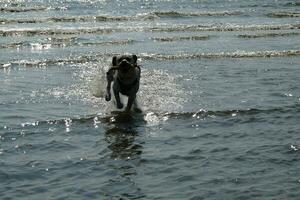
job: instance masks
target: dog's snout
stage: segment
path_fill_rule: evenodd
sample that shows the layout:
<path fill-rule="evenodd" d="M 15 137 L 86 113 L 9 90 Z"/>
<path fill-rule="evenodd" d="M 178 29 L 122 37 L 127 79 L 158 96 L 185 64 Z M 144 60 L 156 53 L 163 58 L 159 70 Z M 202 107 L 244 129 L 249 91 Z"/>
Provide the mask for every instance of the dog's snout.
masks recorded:
<path fill-rule="evenodd" d="M 120 64 L 120 65 L 124 65 L 128 64 L 128 61 L 125 59 L 123 59 Z"/>

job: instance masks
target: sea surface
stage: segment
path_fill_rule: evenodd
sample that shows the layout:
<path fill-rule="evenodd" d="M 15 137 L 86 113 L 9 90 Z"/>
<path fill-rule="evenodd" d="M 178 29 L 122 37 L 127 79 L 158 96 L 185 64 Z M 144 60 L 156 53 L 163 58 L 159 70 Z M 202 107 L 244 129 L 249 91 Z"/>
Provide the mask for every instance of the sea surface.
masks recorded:
<path fill-rule="evenodd" d="M 300 3 L 296 0 L 113 0 L 1 0 L 0 5 L 0 200 L 27 199 L 33 200 L 48 199 L 146 199 L 187 200 L 209 199 L 220 200 L 247 199 L 272 200 L 277 199 L 298 200 L 300 195 Z M 105 72 L 111 65 L 112 56 L 122 54 L 136 54 L 142 69 L 141 85 L 138 95 L 138 104 L 143 113 L 132 112 L 126 113 L 117 109 L 114 101 L 108 102 L 104 101 Z"/>

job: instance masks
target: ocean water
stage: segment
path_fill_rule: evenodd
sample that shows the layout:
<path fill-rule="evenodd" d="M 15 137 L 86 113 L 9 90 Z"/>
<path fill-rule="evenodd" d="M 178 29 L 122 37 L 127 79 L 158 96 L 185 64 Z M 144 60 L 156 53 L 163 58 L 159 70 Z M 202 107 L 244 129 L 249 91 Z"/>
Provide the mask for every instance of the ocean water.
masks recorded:
<path fill-rule="evenodd" d="M 173 0 L 25 0 L 1 0 L 0 5 L 0 199 L 192 199 L 299 199 L 300 192 L 300 4 L 295 0 Z M 114 102 L 106 102 L 103 97 L 105 85 L 105 72 L 111 64 L 112 56 L 120 54 L 137 54 L 142 70 L 141 85 L 138 95 L 138 103 L 143 113 L 127 113 L 117 110 Z"/>

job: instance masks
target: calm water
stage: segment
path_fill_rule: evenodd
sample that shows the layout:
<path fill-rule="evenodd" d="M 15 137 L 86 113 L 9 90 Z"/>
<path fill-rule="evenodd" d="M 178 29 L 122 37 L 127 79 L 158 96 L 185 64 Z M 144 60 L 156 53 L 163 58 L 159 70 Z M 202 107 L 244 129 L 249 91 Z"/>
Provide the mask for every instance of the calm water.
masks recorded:
<path fill-rule="evenodd" d="M 0 2 L 0 199 L 222 199 L 300 199 L 300 61 L 300 3 L 295 0 L 247 0 L 185 0 L 126 0 L 122 1 L 90 0 L 48 0 L 13 1 L 5 0 Z M 126 114 L 116 110 L 114 102 L 106 103 L 103 97 L 105 85 L 104 73 L 110 65 L 112 56 L 124 53 L 137 54 L 143 69 L 138 101 L 143 112 Z"/>

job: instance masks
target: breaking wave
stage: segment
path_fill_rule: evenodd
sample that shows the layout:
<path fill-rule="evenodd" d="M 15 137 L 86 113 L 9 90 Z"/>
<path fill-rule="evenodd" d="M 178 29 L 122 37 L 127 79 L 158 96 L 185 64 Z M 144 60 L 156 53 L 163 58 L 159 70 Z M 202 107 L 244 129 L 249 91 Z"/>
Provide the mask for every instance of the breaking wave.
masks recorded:
<path fill-rule="evenodd" d="M 284 5 L 287 7 L 291 7 L 300 6 L 300 2 L 289 2 Z"/>
<path fill-rule="evenodd" d="M 82 41 L 76 37 L 73 37 L 69 38 L 48 38 L 48 41 L 46 42 L 35 43 L 25 42 L 12 43 L 4 44 L 0 44 L 0 49 L 12 48 L 20 49 L 25 48 L 36 49 L 40 50 L 41 49 L 47 49 L 55 47 L 55 48 L 60 47 L 81 46 L 95 46 L 100 45 L 98 46 L 105 45 L 127 45 L 132 43 L 136 41 L 132 40 L 129 40 L 131 39 L 125 40 L 120 40 L 100 41 Z"/>
<path fill-rule="evenodd" d="M 0 64 L 0 68 L 6 68 L 16 66 L 35 67 L 42 67 L 56 65 L 61 65 L 69 63 L 71 64 L 78 63 L 84 63 L 98 60 L 94 59 L 90 56 L 86 57 L 87 56 L 80 56 L 76 58 L 71 58 L 59 59 L 61 58 L 55 59 L 51 59 L 33 60 L 24 60 L 12 61 L 8 63 L 4 63 Z"/>
<path fill-rule="evenodd" d="M 114 30 L 111 29 L 103 28 L 98 27 L 100 28 L 56 28 L 36 29 L 31 28 L 23 29 L 14 29 L 4 30 L 0 30 L 0 36 L 5 36 L 24 35 L 28 36 L 43 35 L 63 35 L 82 34 L 92 34 L 90 33 L 97 34 L 105 34 L 110 33 Z"/>
<path fill-rule="evenodd" d="M 131 16 L 120 16 L 102 15 L 90 16 L 92 15 L 80 16 L 59 16 L 44 18 L 33 18 L 29 19 L 19 18 L 18 19 L 12 18 L 5 19 L 5 18 L 0 19 L 0 23 L 4 24 L 17 23 L 41 23 L 64 22 L 95 22 L 118 21 L 141 20 L 153 20 L 165 17 L 184 17 L 207 16 L 226 16 L 239 15 L 242 13 L 238 11 L 230 11 L 208 12 L 186 13 L 182 12 L 170 11 L 164 12 L 153 12 L 139 13 L 135 15 Z M 5 12 L 21 12 L 40 11 L 52 9 L 45 7 L 35 7 L 33 8 L 0 8 L 0 11 Z"/>
<path fill-rule="evenodd" d="M 168 37 L 156 37 L 152 38 L 152 40 L 162 42 L 171 42 L 175 41 L 190 40 L 208 40 L 213 36 L 206 35 L 204 36 L 190 36 Z"/>
<path fill-rule="evenodd" d="M 249 31 L 270 30 L 289 30 L 298 29 L 300 28 L 300 24 L 276 24 L 256 25 L 247 25 L 222 24 L 218 25 L 207 25 L 209 26 L 203 25 L 178 25 L 162 27 L 154 27 L 149 29 L 149 31 L 158 32 L 166 32 L 185 31 L 217 31 L 221 32 L 226 31 Z"/>
<path fill-rule="evenodd" d="M 203 118 L 211 116 L 212 117 L 224 117 L 229 116 L 227 117 L 240 115 L 247 116 L 261 114 L 281 113 L 287 113 L 291 111 L 291 110 L 295 111 L 299 111 L 299 107 L 297 103 L 296 105 L 294 105 L 283 107 L 264 109 L 255 108 L 243 109 L 224 110 L 218 111 L 209 111 L 204 109 L 200 109 L 200 110 L 196 112 L 176 113 L 170 113 L 164 114 L 171 118 L 199 118 Z"/>
<path fill-rule="evenodd" d="M 239 11 L 224 11 L 206 12 L 192 12 L 190 13 L 186 12 L 168 11 L 157 11 L 152 13 L 159 17 L 185 17 L 202 16 L 225 16 L 240 15 L 243 13 Z"/>
<path fill-rule="evenodd" d="M 300 12 L 275 12 L 271 13 L 268 13 L 267 16 L 270 17 L 277 18 L 292 17 L 300 17 Z"/>
<path fill-rule="evenodd" d="M 39 126 L 44 124 L 51 125 L 62 125 L 68 126 L 73 125 L 77 123 L 88 123 L 96 125 L 96 124 L 101 123 L 110 124 L 126 122 L 132 120 L 136 121 L 137 120 L 142 123 L 150 122 L 155 118 L 158 124 L 165 121 L 175 119 L 184 119 L 201 120 L 209 118 L 215 119 L 217 117 L 234 117 L 253 116 L 263 114 L 277 114 L 281 115 L 286 113 L 295 112 L 299 112 L 299 104 L 282 107 L 278 107 L 264 109 L 256 108 L 243 109 L 221 110 L 211 111 L 203 109 L 199 109 L 198 111 L 194 112 L 172 112 L 156 113 L 152 112 L 127 114 L 123 112 L 113 112 L 109 114 L 105 115 L 93 114 L 79 117 L 49 120 L 26 123 L 21 124 L 22 127 Z"/>
<path fill-rule="evenodd" d="M 242 34 L 238 35 L 238 37 L 243 38 L 251 39 L 252 38 L 257 38 L 272 37 L 282 37 L 295 36 L 299 36 L 300 34 L 299 32 L 290 32 L 286 33 L 268 33 L 252 34 Z"/>
<path fill-rule="evenodd" d="M 0 12 L 27 12 L 42 11 L 49 9 L 48 7 L 1 7 L 0 10 Z"/>
<path fill-rule="evenodd" d="M 256 51 L 250 52 L 242 51 L 230 52 L 208 53 L 196 53 L 190 54 L 186 53 L 171 55 L 157 54 L 145 53 L 141 53 L 137 56 L 144 59 L 152 60 L 150 59 L 165 60 L 190 59 L 207 59 L 230 58 L 262 58 L 277 57 L 300 56 L 300 50 L 288 50 L 278 51 L 272 50 L 274 51 Z M 104 57 L 111 57 L 115 55 L 107 52 L 106 54 L 86 55 L 75 57 L 73 56 L 69 58 L 61 59 L 60 58 L 56 59 L 32 60 L 22 60 L 12 61 L 8 63 L 0 63 L 0 68 L 6 68 L 14 66 L 38 67 L 42 67 L 52 65 L 60 65 L 70 63 L 72 64 L 77 63 L 95 62 Z"/>
<path fill-rule="evenodd" d="M 152 27 L 148 28 L 149 27 L 142 27 L 138 28 L 134 27 L 130 28 L 115 28 L 93 27 L 69 28 L 41 28 L 11 29 L 0 29 L 0 36 L 5 36 L 24 35 L 28 36 L 43 35 L 58 35 L 91 34 L 108 34 L 114 32 L 165 32 L 188 31 L 194 32 L 215 31 L 221 32 L 226 31 L 248 31 L 271 30 L 292 30 L 300 28 L 300 24 L 283 24 L 251 25 L 232 25 L 234 24 L 229 25 L 225 24 L 215 25 L 186 25 L 181 24 L 177 25 L 173 25 Z"/>
<path fill-rule="evenodd" d="M 228 58 L 256 58 L 275 57 L 296 56 L 300 56 L 300 50 L 286 50 L 282 51 L 258 51 L 248 52 L 244 51 L 228 52 L 213 53 L 183 54 L 172 55 L 154 54 L 142 54 L 141 57 L 145 59 L 153 59 L 166 60 L 187 59 L 207 59 Z"/>
<path fill-rule="evenodd" d="M 4 24 L 19 23 L 42 23 L 71 22 L 108 22 L 106 21 L 113 22 L 123 21 L 136 20 L 152 20 L 158 18 L 157 16 L 150 14 L 137 14 L 139 15 L 131 16 L 110 16 L 106 15 L 90 16 L 75 16 L 61 17 L 55 16 L 57 17 L 42 18 L 36 19 L 38 18 L 30 19 L 23 19 L 21 18 L 15 19 L 9 18 L 11 19 L 3 19 L 5 18 L 0 19 L 0 23 Z"/>

